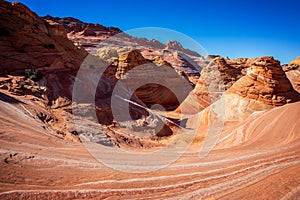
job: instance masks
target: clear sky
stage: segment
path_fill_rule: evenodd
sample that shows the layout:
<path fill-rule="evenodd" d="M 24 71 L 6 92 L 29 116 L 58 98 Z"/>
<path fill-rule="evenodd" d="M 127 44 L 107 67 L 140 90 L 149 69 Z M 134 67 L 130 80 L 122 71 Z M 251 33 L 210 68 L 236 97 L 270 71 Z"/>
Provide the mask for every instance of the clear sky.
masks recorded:
<path fill-rule="evenodd" d="M 209 54 L 218 54 L 232 58 L 241 57 L 256 57 L 266 55 L 271 55 L 280 60 L 283 64 L 288 62 L 300 55 L 300 0 L 208 0 L 204 1 L 200 0 L 168 0 L 170 1 L 156 0 L 147 1 L 139 0 L 119 0 L 121 1 L 110 0 L 19 0 L 39 15 L 43 16 L 48 14 L 60 17 L 72 16 L 86 22 L 99 23 L 106 26 L 114 26 L 119 28 L 124 31 L 136 28 L 147 27 L 160 27 L 175 30 L 187 35 L 194 39 L 204 47 Z"/>

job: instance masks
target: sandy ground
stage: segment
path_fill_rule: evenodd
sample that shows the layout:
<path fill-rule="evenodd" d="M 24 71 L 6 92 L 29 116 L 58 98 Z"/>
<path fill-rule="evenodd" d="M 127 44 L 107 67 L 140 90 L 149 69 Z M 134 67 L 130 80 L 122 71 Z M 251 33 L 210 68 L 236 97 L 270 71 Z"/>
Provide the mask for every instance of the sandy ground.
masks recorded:
<path fill-rule="evenodd" d="M 190 150 L 184 154 L 174 163 L 160 170 L 142 173 L 131 173 L 112 169 L 104 165 L 93 157 L 81 143 L 63 140 L 50 130 L 44 129 L 42 124 L 32 118 L 19 103 L 2 99 L 0 105 L 0 199 L 137 199 L 300 199 L 300 111 L 300 102 L 273 109 L 269 111 L 255 114 L 240 123 L 231 124 L 226 126 L 220 138 L 219 143 L 205 158 L 199 158 L 197 149 Z M 115 154 L 108 147 L 106 152 L 101 153 L 111 156 L 112 162 L 117 162 L 122 158 Z M 158 161 L 166 158 L 157 157 Z"/>

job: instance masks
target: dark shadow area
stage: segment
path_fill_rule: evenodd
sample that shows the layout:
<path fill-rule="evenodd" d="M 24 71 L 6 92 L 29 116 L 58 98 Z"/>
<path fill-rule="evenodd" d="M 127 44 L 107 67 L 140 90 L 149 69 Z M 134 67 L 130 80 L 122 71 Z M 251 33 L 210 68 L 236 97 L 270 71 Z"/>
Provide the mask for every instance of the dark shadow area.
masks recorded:
<path fill-rule="evenodd" d="M 173 123 L 178 125 L 178 126 L 186 129 L 188 118 L 182 119 L 176 119 L 168 117 L 166 117 L 167 119 L 173 122 Z"/>
<path fill-rule="evenodd" d="M 16 99 L 1 92 L 0 93 L 0 101 L 3 101 L 9 103 L 22 103 L 22 104 L 24 103 Z"/>
<path fill-rule="evenodd" d="M 155 105 L 161 105 L 164 109 L 168 111 L 172 111 L 176 109 L 180 104 L 180 103 L 176 95 L 168 88 L 162 85 L 154 83 L 148 83 L 138 88 L 134 91 L 134 95 L 135 95 L 149 108 L 150 108 Z M 185 98 L 188 94 L 188 92 L 185 96 Z"/>

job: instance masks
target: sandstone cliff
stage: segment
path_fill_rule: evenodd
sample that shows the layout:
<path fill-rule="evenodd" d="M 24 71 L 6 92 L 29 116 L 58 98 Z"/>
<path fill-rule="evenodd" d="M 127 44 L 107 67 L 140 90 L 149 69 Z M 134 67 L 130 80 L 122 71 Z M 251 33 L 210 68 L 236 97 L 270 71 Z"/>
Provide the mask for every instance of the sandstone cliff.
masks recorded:
<path fill-rule="evenodd" d="M 27 7 L 20 3 L 9 3 L 4 1 L 0 1 L 1 6 L 0 7 L 0 56 L 1 62 L 0 73 L 6 73 L 12 71 L 23 71 L 26 69 L 38 69 L 41 71 L 53 72 L 55 70 L 75 69 L 79 67 L 82 61 L 87 54 L 85 50 L 77 48 L 67 37 L 67 33 L 61 25 L 51 25 L 29 10 Z"/>

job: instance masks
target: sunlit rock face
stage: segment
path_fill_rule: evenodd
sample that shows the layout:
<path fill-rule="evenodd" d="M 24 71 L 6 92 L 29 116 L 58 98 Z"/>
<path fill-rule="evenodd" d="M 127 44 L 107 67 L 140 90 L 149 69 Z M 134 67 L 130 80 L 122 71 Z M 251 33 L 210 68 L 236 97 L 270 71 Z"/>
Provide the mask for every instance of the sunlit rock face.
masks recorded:
<path fill-rule="evenodd" d="M 292 84 L 295 90 L 299 92 L 300 92 L 300 57 L 298 57 L 292 61 L 288 64 L 283 66 L 283 68 L 288 78 Z"/>
<path fill-rule="evenodd" d="M 183 47 L 178 41 L 169 41 L 164 44 L 154 39 L 149 40 L 145 38 L 134 37 L 121 31 L 120 29 L 113 27 L 107 27 L 97 24 L 86 23 L 74 18 L 69 17 L 63 18 L 53 17 L 49 16 L 42 17 L 51 24 L 61 24 L 66 29 L 68 37 L 76 46 L 83 48 L 90 53 L 96 54 L 103 53 L 107 56 L 116 56 L 104 51 L 99 52 L 98 49 L 101 47 L 112 46 L 110 45 L 126 48 L 138 49 L 145 59 L 154 60 L 158 57 L 163 60 L 171 64 L 178 74 L 183 77 L 187 77 L 193 87 L 194 87 L 197 82 L 202 67 L 208 64 L 202 55 L 196 52 Z M 108 48 L 107 51 L 111 51 Z"/>
<path fill-rule="evenodd" d="M 0 199 L 170 199 L 299 199 L 299 169 L 300 108 L 299 95 L 293 89 L 287 78 L 292 82 L 295 90 L 298 85 L 299 58 L 284 67 L 286 77 L 276 60 L 271 57 L 227 59 L 212 55 L 204 58 L 184 50 L 179 43 L 171 42 L 166 46 L 155 40 L 137 39 L 125 48 L 105 48 L 95 52 L 84 59 L 85 52 L 76 47 L 67 39 L 65 30 L 53 20 L 45 22 L 22 4 L 0 1 L 0 60 Z M 97 41 L 119 32 L 119 30 L 91 24 L 86 24 L 72 18 L 66 18 L 65 25 L 69 36 L 79 42 L 78 46 L 90 50 Z M 184 96 L 172 96 L 171 86 L 179 90 L 181 94 L 187 95 L 191 92 L 180 112 L 172 112 Z M 184 83 L 197 87 L 192 91 L 183 86 Z M 166 149 L 158 157 L 151 154 Z M 202 150 L 208 150 L 207 155 L 202 157 Z M 143 44 L 140 49 L 133 45 L 136 43 Z M 129 159 L 133 155 L 138 155 L 139 159 Z M 170 159 L 163 167 L 159 165 Z M 173 160 L 174 153 L 180 156 Z M 142 84 L 150 79 L 152 83 Z M 154 82 L 164 83 L 166 87 Z M 129 112 L 123 114 L 128 106 Z M 187 148 L 179 152 L 182 146 Z M 203 67 L 200 80 L 199 73 Z M 118 94 L 114 93 L 118 87 Z"/>
<path fill-rule="evenodd" d="M 292 85 L 280 65 L 280 62 L 276 60 L 272 57 L 263 57 L 252 60 L 250 66 L 247 70 L 247 75 L 241 78 L 228 89 L 225 94 L 225 109 L 227 110 L 226 115 L 226 120 L 237 120 L 242 119 L 248 116 L 255 111 L 259 111 L 273 108 L 273 107 L 285 105 L 286 104 L 295 102 L 299 100 L 299 93 L 294 90 Z"/>
<path fill-rule="evenodd" d="M 180 107 L 175 111 L 191 114 L 197 113 L 213 103 L 219 99 L 225 91 L 229 89 L 236 81 L 246 74 L 246 70 L 248 66 L 248 59 L 237 59 L 231 60 L 227 59 L 217 56 L 207 59 L 210 63 L 203 67 L 199 78 L 197 83 L 194 89 Z"/>

